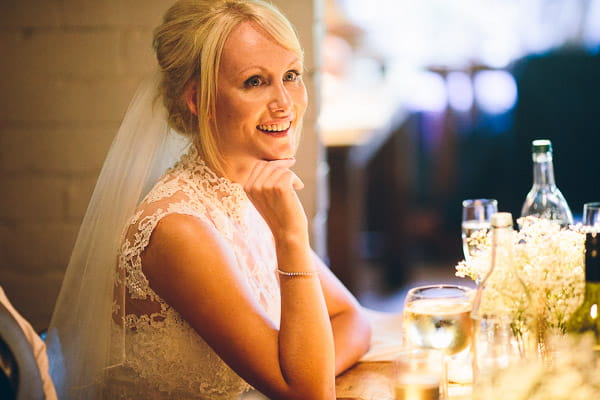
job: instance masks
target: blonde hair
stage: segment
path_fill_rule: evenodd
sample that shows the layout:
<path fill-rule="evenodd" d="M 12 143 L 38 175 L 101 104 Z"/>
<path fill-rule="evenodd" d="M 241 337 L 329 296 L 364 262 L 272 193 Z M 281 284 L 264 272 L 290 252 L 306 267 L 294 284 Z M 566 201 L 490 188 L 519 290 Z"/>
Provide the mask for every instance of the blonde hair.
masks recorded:
<path fill-rule="evenodd" d="M 169 126 L 183 135 L 191 135 L 194 144 L 205 161 L 219 173 L 223 173 L 223 163 L 217 143 L 217 133 L 214 123 L 217 80 L 222 51 L 226 40 L 233 29 L 242 22 L 252 22 L 269 34 L 279 45 L 297 54 L 302 63 L 303 53 L 296 32 L 284 15 L 272 5 L 261 0 L 179 0 L 167 10 L 163 19 L 163 23 L 154 30 L 153 44 L 162 74 L 160 90 L 163 101 L 168 113 Z M 195 81 L 197 88 L 197 116 L 188 109 L 185 97 L 185 91 L 188 85 Z"/>

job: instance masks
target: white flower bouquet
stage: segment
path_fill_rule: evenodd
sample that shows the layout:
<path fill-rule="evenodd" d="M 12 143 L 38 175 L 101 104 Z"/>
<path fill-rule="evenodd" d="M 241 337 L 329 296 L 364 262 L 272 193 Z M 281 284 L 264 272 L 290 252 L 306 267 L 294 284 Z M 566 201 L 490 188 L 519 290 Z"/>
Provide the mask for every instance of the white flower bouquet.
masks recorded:
<path fill-rule="evenodd" d="M 547 332 L 564 333 L 566 322 L 582 301 L 584 292 L 584 248 L 585 234 L 580 226 L 571 226 L 563 229 L 557 224 L 547 220 L 534 217 L 519 218 L 520 231 L 514 231 L 514 267 L 528 290 L 537 312 L 546 326 L 542 327 Z M 491 234 L 477 232 L 469 240 L 478 247 L 478 252 L 467 261 L 463 260 L 456 267 L 456 276 L 467 277 L 477 282 L 481 282 L 489 270 L 491 259 Z"/>

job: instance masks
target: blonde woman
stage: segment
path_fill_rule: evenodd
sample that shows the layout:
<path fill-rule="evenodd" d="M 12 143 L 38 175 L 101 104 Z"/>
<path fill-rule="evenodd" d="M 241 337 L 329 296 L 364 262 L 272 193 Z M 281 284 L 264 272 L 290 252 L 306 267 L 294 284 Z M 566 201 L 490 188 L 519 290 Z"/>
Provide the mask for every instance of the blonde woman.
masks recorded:
<path fill-rule="evenodd" d="M 164 21 L 155 31 L 154 42 L 160 73 L 157 79 L 146 83 L 134 99 L 108 155 L 74 249 L 49 330 L 49 351 L 52 373 L 62 399 L 236 399 L 252 386 L 271 399 L 335 400 L 335 376 L 356 362 L 369 347 L 370 329 L 356 301 L 310 248 L 306 216 L 296 193 L 304 185 L 291 170 L 308 96 L 302 80 L 303 60 L 301 47 L 290 23 L 274 7 L 259 0 L 204 1 L 186 0 L 175 3 L 165 14 Z M 163 173 L 167 160 L 184 152 L 179 161 Z M 183 135 L 183 142 L 174 138 L 171 129 Z"/>

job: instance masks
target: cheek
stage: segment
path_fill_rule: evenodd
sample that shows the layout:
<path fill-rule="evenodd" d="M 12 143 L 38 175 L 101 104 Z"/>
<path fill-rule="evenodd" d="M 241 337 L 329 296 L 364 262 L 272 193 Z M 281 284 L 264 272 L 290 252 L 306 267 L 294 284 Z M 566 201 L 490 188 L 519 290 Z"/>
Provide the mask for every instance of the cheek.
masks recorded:
<path fill-rule="evenodd" d="M 225 96 L 223 96 L 217 99 L 216 105 L 217 121 L 219 124 L 222 124 L 230 119 L 234 113 L 235 108 L 231 101 L 231 99 Z"/>
<path fill-rule="evenodd" d="M 260 99 L 256 95 L 252 95 L 244 93 L 238 93 L 225 96 L 223 96 L 219 104 L 222 110 L 222 115 L 229 117 L 242 118 L 249 116 L 257 109 L 257 103 L 260 103 Z"/>
<path fill-rule="evenodd" d="M 239 124 L 240 120 L 243 116 L 240 109 L 240 105 L 232 97 L 223 96 L 217 100 L 216 108 L 217 116 L 216 121 L 220 135 L 224 135 L 230 133 L 233 127 Z"/>
<path fill-rule="evenodd" d="M 294 102 L 296 105 L 297 111 L 303 115 L 305 110 L 306 110 L 308 102 L 308 97 L 307 92 L 304 86 L 303 85 L 300 87 L 298 87 L 294 94 Z"/>

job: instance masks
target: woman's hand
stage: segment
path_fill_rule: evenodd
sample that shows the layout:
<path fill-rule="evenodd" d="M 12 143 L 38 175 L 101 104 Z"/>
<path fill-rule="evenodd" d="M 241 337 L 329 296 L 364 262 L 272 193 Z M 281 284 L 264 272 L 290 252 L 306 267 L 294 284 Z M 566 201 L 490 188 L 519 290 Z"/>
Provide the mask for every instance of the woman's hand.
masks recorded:
<path fill-rule="evenodd" d="M 295 239 L 308 240 L 307 218 L 296 192 L 305 186 L 295 173 L 290 169 L 295 163 L 295 159 L 281 159 L 283 160 L 265 161 L 261 160 L 256 163 L 249 175 L 244 188 L 248 196 L 267 223 L 272 231 L 276 241 L 297 240 Z"/>

